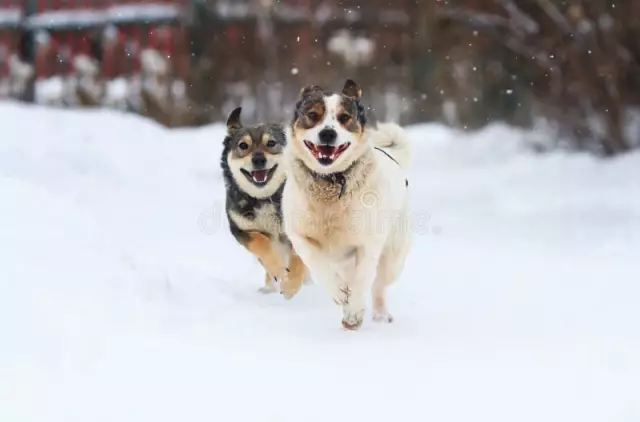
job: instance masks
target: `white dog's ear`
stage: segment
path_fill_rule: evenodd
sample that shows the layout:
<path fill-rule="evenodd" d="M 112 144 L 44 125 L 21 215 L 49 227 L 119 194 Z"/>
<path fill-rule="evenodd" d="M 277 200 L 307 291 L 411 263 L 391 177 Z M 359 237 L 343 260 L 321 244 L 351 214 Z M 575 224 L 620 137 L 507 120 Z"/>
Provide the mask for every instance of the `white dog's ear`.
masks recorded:
<path fill-rule="evenodd" d="M 352 80 L 351 79 L 347 79 L 343 88 L 342 93 L 343 94 L 348 97 L 353 98 L 357 100 L 360 100 L 362 95 L 362 91 L 360 87 Z"/>
<path fill-rule="evenodd" d="M 228 134 L 231 135 L 239 129 L 243 127 L 240 121 L 240 116 L 242 109 L 241 107 L 238 107 L 232 111 L 229 116 L 226 123 L 227 127 Z"/>
<path fill-rule="evenodd" d="M 317 85 L 308 85 L 304 87 L 303 87 L 300 92 L 300 98 L 302 98 L 313 92 L 318 91 L 323 91 L 323 88 Z"/>

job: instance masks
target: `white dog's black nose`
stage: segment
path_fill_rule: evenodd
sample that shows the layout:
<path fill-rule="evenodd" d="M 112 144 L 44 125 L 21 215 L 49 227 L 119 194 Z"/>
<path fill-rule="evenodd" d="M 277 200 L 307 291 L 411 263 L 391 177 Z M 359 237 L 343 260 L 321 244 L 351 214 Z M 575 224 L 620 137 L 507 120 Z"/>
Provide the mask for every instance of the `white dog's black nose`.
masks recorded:
<path fill-rule="evenodd" d="M 319 139 L 322 144 L 330 144 L 328 145 L 335 143 L 335 142 L 337 138 L 337 133 L 334 129 L 330 128 L 324 128 L 319 132 L 318 137 Z"/>
<path fill-rule="evenodd" d="M 257 169 L 261 169 L 265 167 L 267 162 L 265 155 L 261 152 L 256 152 L 252 157 L 252 163 L 253 167 Z"/>

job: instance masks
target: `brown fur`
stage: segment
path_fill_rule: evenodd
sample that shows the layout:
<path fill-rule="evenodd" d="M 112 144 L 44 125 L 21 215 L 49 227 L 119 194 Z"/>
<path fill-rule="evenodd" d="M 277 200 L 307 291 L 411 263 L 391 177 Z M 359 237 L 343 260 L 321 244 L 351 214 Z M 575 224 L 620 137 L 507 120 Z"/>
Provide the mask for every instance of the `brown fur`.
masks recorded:
<path fill-rule="evenodd" d="M 248 236 L 249 238 L 247 242 L 243 244 L 250 252 L 256 256 L 265 268 L 268 274 L 269 275 L 284 277 L 287 270 L 285 263 L 279 253 L 273 247 L 270 239 L 262 233 L 256 232 L 250 232 Z"/>
<path fill-rule="evenodd" d="M 283 279 L 281 285 L 281 290 L 285 298 L 289 299 L 295 295 L 301 288 L 308 275 L 308 271 L 302 259 L 296 254 L 294 250 L 291 250 L 289 257 L 289 275 Z"/>
<path fill-rule="evenodd" d="M 322 97 L 319 97 L 318 100 L 308 104 L 309 106 L 295 123 L 295 127 L 304 130 L 312 128 L 316 126 L 324 118 L 325 110 L 324 102 L 322 101 Z M 312 113 L 316 113 L 315 114 L 314 118 L 311 118 Z"/>
<path fill-rule="evenodd" d="M 348 120 L 344 123 L 341 122 L 342 127 L 358 136 L 361 141 L 364 128 L 362 124 L 354 117 L 357 112 L 355 104 L 351 101 L 347 100 L 343 100 L 339 109 L 340 113 L 348 116 Z"/>

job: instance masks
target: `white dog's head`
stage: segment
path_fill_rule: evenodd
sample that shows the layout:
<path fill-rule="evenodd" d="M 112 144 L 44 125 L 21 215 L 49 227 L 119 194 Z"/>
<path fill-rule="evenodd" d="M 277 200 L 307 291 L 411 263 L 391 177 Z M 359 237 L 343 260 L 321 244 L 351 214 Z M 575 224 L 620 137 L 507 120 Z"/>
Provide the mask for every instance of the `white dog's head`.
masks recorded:
<path fill-rule="evenodd" d="M 320 174 L 327 174 L 345 171 L 353 163 L 366 151 L 367 145 L 363 136 L 366 119 L 364 109 L 360 102 L 362 91 L 354 81 L 348 79 L 340 93 L 329 92 L 316 85 L 308 86 L 302 89 L 291 126 L 291 151 L 298 158 L 311 170 Z"/>

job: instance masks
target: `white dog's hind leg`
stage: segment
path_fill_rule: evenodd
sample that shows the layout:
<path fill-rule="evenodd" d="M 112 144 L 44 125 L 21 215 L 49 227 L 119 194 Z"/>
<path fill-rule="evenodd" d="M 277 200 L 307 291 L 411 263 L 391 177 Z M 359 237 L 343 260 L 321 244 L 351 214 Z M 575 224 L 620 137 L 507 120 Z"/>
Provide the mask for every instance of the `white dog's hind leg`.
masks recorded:
<path fill-rule="evenodd" d="M 384 264 L 379 267 L 378 274 L 372 288 L 373 316 L 373 320 L 379 322 L 393 322 L 393 316 L 388 312 L 386 301 L 386 291 L 389 285 L 393 283 L 395 279 L 388 269 L 388 265 Z"/>
<path fill-rule="evenodd" d="M 386 298 L 387 288 L 399 278 L 402 272 L 409 250 L 410 238 L 404 238 L 400 245 L 386 249 L 380 258 L 377 270 L 377 275 L 372 287 L 373 316 L 373 320 L 379 322 L 393 322 L 393 317 L 389 312 L 387 308 Z"/>

